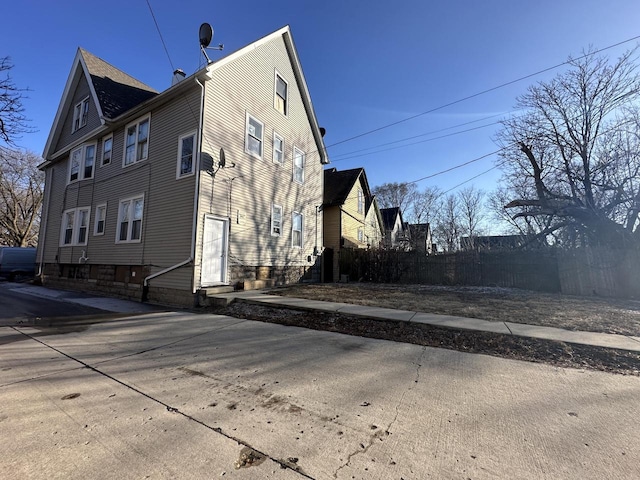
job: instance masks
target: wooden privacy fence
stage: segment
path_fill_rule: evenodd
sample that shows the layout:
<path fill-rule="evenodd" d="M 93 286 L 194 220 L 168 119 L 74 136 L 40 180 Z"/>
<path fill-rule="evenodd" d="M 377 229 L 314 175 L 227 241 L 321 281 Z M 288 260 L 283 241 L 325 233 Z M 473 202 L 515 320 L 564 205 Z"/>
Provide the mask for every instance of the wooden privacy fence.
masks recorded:
<path fill-rule="evenodd" d="M 636 250 L 613 250 L 586 248 L 573 250 L 541 250 L 525 251 L 513 250 L 480 252 L 476 251 L 427 256 L 423 253 L 386 250 L 341 249 L 339 253 L 340 279 L 348 275 L 349 281 L 363 281 L 370 282 L 513 287 L 548 292 L 558 292 L 581 295 L 594 295 L 633 298 L 640 298 L 640 253 Z"/>

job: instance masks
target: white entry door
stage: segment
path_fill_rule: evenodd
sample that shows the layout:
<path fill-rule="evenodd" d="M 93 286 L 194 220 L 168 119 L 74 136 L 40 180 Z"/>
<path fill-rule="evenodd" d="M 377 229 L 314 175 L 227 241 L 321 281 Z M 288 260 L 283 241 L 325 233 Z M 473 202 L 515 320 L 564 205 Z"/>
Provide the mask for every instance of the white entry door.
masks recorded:
<path fill-rule="evenodd" d="M 217 285 L 225 283 L 226 279 L 227 261 L 227 252 L 228 244 L 227 239 L 228 225 L 228 221 L 209 216 L 206 216 L 204 226 L 203 252 L 202 261 L 201 283 L 203 287 Z"/>

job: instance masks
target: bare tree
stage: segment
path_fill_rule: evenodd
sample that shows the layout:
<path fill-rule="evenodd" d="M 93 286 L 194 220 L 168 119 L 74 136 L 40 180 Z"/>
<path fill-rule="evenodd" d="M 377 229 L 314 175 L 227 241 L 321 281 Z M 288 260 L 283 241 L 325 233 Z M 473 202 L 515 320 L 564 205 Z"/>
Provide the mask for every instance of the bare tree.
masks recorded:
<path fill-rule="evenodd" d="M 0 148 L 0 243 L 10 246 L 36 246 L 40 221 L 41 208 L 43 200 L 44 175 L 36 166 L 43 161 L 40 157 L 32 153 Z"/>
<path fill-rule="evenodd" d="M 24 97 L 23 93 L 27 90 L 18 88 L 13 82 L 9 73 L 13 67 L 8 56 L 0 59 L 0 140 L 7 145 L 15 145 L 15 140 L 23 133 L 31 132 L 27 125 L 28 120 L 24 114 L 24 109 L 22 103 Z"/>
<path fill-rule="evenodd" d="M 460 221 L 463 234 L 468 236 L 472 247 L 474 246 L 474 238 L 481 234 L 480 227 L 485 215 L 483 202 L 485 194 L 482 190 L 476 189 L 473 185 L 465 188 L 458 193 L 458 197 L 460 206 Z"/>
<path fill-rule="evenodd" d="M 569 62 L 571 68 L 551 81 L 533 86 L 517 100 L 517 108 L 528 113 L 505 121 L 498 139 L 504 148 L 500 163 L 511 199 L 504 207 L 516 211 L 512 218 L 537 219 L 538 236 L 553 234 L 561 241 L 574 244 L 605 244 L 611 246 L 640 243 L 638 220 L 640 212 L 639 152 L 640 142 L 640 115 L 631 107 L 640 97 L 640 79 L 635 62 L 635 50 L 626 53 L 613 63 L 590 52 Z"/>
<path fill-rule="evenodd" d="M 425 187 L 423 191 L 419 191 L 415 183 L 387 183 L 377 186 L 372 189 L 372 193 L 377 197 L 379 208 L 390 208 L 399 207 L 402 213 L 404 220 L 413 223 L 428 223 L 433 216 L 437 202 L 440 196 L 440 190 L 436 187 Z"/>
<path fill-rule="evenodd" d="M 433 230 L 433 234 L 438 244 L 443 246 L 447 252 L 451 252 L 459 249 L 459 241 L 462 228 L 460 210 L 460 206 L 458 198 L 455 194 L 451 193 L 441 201 Z"/>

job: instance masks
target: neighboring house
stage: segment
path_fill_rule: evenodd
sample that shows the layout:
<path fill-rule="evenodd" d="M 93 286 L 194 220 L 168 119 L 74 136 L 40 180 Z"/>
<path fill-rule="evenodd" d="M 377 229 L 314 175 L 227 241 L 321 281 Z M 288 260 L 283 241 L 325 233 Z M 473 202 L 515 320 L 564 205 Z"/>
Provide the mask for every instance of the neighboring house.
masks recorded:
<path fill-rule="evenodd" d="M 397 249 L 401 249 L 405 250 L 410 248 L 408 232 L 406 228 L 406 224 L 403 221 L 401 212 L 399 207 L 380 209 L 382 215 L 384 228 L 384 245 L 386 248 Z"/>
<path fill-rule="evenodd" d="M 410 240 L 411 248 L 420 252 L 423 252 L 428 255 L 436 253 L 436 251 L 432 242 L 432 235 L 431 228 L 429 223 L 420 223 L 416 224 L 407 224 L 406 227 Z"/>
<path fill-rule="evenodd" d="M 324 281 L 339 281 L 339 268 L 338 261 L 339 251 L 343 248 L 362 248 L 379 247 L 382 239 L 382 220 L 377 203 L 371 193 L 364 169 L 360 168 L 341 171 L 332 168 L 324 171 L 324 198 L 323 207 L 325 256 Z"/>
<path fill-rule="evenodd" d="M 184 79 L 178 74 L 173 85 L 159 93 L 83 49 L 77 51 L 44 152 L 45 161 L 40 168 L 47 174 L 38 259 L 43 283 L 86 290 L 98 290 L 122 296 L 192 306 L 207 286 L 230 286 L 250 288 L 255 279 L 271 278 L 271 283 L 297 282 L 314 270 L 322 239 L 323 166 L 328 160 L 296 49 L 287 26 L 209 65 Z M 226 165 L 222 164 L 221 148 L 225 151 Z"/>

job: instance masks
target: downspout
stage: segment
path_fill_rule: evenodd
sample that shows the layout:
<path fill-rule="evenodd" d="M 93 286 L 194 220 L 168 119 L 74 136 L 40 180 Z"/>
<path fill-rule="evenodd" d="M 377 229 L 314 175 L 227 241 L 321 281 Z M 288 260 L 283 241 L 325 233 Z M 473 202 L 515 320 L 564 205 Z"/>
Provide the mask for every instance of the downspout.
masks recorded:
<path fill-rule="evenodd" d="M 42 284 L 43 267 L 44 261 L 44 256 L 46 233 L 48 216 L 49 216 L 51 192 L 51 184 L 53 171 L 53 167 L 47 169 L 46 174 L 48 181 L 45 177 L 45 187 L 48 187 L 46 192 L 46 211 L 46 216 L 44 216 L 44 222 L 42 230 L 41 228 L 42 237 L 39 236 L 38 241 L 39 246 L 42 245 L 39 253 L 40 253 L 39 267 L 37 277 L 39 277 Z"/>
<path fill-rule="evenodd" d="M 204 86 L 195 76 L 195 82 L 201 87 L 201 94 L 200 111 L 198 131 L 198 144 L 196 150 L 195 181 L 195 187 L 194 202 L 192 222 L 192 237 L 190 253 L 190 257 L 183 261 L 146 277 L 143 282 L 143 288 L 142 301 L 148 300 L 149 281 L 164 274 L 186 265 L 194 261 L 195 255 L 197 217 L 199 195 L 200 179 L 201 145 L 202 145 L 203 129 L 204 103 Z M 195 278 L 192 276 L 192 293 L 195 293 Z"/>

